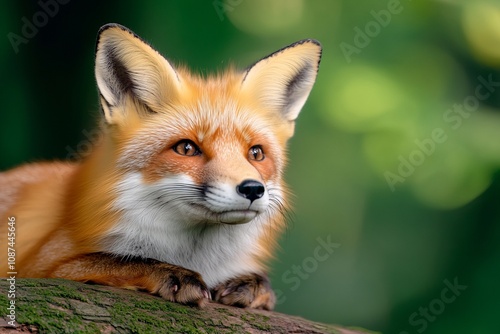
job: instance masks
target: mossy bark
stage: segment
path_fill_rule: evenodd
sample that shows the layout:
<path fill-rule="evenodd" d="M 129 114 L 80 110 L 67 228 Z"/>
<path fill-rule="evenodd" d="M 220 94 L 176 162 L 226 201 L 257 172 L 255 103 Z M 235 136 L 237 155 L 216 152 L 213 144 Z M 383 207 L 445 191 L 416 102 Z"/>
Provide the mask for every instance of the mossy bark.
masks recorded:
<path fill-rule="evenodd" d="M 39 333 L 212 333 L 329 333 L 347 334 L 370 333 L 365 330 L 348 328 L 312 322 L 304 319 L 275 312 L 235 308 L 213 303 L 201 308 L 172 303 L 144 293 L 96 285 L 90 285 L 66 280 L 46 279 L 17 279 L 13 285 L 3 278 L 0 282 L 0 333 L 34 332 Z M 17 328 L 9 327 L 11 309 L 8 309 L 11 300 L 15 300 L 15 313 Z M 15 287 L 15 299 L 9 299 L 10 286 Z"/>

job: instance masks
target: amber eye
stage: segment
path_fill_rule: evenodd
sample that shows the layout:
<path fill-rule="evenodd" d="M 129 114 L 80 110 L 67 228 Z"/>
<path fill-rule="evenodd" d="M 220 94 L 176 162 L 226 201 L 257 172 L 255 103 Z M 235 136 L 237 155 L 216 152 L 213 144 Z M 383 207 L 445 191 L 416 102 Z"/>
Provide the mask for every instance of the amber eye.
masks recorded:
<path fill-rule="evenodd" d="M 183 139 L 175 144 L 172 149 L 177 153 L 184 156 L 194 156 L 199 155 L 202 153 L 201 152 L 197 145 L 192 141 L 187 139 Z"/>
<path fill-rule="evenodd" d="M 254 145 L 256 146 L 252 146 L 249 150 L 248 155 L 249 160 L 260 161 L 262 161 L 265 157 L 262 147 L 259 145 Z"/>

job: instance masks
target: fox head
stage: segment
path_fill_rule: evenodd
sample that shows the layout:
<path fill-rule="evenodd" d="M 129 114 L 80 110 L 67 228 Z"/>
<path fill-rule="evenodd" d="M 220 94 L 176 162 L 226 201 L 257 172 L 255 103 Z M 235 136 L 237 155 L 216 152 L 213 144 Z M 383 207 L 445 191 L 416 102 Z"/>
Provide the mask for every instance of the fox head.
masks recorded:
<path fill-rule="evenodd" d="M 262 59 L 243 71 L 230 69 L 221 74 L 205 78 L 192 75 L 184 68 L 176 67 L 127 28 L 116 24 L 109 24 L 102 27 L 99 33 L 96 50 L 95 72 L 105 124 L 105 135 L 114 152 L 110 158 L 121 176 L 117 190 L 117 206 L 124 211 L 135 208 L 144 213 L 147 206 L 152 212 L 149 218 L 160 216 L 186 225 L 201 224 L 242 224 L 251 222 L 258 216 L 271 218 L 280 214 L 286 206 L 285 189 L 282 178 L 285 161 L 286 142 L 293 134 L 295 121 L 315 82 L 321 55 L 321 45 L 315 40 L 303 40 L 288 46 Z"/>

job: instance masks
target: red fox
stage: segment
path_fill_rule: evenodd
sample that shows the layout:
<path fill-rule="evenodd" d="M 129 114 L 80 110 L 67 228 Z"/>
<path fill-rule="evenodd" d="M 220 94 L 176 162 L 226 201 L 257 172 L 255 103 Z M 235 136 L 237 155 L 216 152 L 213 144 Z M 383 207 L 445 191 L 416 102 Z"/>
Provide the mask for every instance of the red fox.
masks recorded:
<path fill-rule="evenodd" d="M 2 220 L 1 239 L 7 240 L 7 222 L 15 220 L 16 271 L 18 277 L 60 278 L 146 291 L 174 302 L 203 305 L 211 299 L 222 304 L 273 310 L 275 297 L 266 274 L 266 262 L 273 253 L 278 235 L 285 225 L 285 214 L 288 209 L 287 188 L 282 179 L 286 160 L 286 142 L 293 134 L 295 121 L 315 82 L 322 51 L 320 43 L 311 39 L 296 42 L 262 59 L 242 72 L 231 68 L 220 74 L 203 78 L 190 74 L 184 67 L 176 67 L 130 30 L 118 24 L 107 24 L 100 29 L 96 43 L 95 72 L 102 114 L 100 139 L 94 143 L 91 153 L 79 162 L 60 162 L 27 164 L 0 174 L 0 216 Z M 0 268 L 3 275 L 10 271 L 5 261 L 1 261 Z"/>

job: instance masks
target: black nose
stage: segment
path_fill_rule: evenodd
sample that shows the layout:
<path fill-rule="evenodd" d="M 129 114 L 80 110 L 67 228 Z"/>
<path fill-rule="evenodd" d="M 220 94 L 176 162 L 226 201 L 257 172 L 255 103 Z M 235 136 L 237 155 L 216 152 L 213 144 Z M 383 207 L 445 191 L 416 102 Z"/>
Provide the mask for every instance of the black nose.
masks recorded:
<path fill-rule="evenodd" d="M 260 198 L 264 195 L 265 191 L 265 188 L 263 184 L 257 181 L 253 180 L 246 180 L 239 184 L 236 188 L 236 189 L 239 195 L 253 202 L 255 200 Z"/>

